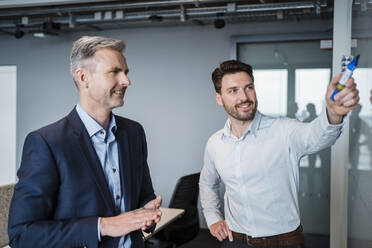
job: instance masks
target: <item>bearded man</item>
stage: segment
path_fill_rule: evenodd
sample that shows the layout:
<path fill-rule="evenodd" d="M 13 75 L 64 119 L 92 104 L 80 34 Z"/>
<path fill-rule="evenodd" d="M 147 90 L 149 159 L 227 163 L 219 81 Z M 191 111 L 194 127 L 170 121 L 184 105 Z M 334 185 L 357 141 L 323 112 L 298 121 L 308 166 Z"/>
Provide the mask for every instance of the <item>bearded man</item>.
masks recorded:
<path fill-rule="evenodd" d="M 294 119 L 269 117 L 260 113 L 257 109 L 258 104 L 254 84 L 254 79 L 251 66 L 235 60 L 222 62 L 213 72 L 212 78 L 216 92 L 215 96 L 217 103 L 225 108 L 228 118 L 224 128 L 212 135 L 207 143 L 204 156 L 204 164 L 200 178 L 200 196 L 204 214 L 211 234 L 223 243 L 221 247 L 277 247 L 296 248 L 303 247 L 303 240 L 298 201 L 299 177 L 299 162 L 303 156 L 317 152 L 333 144 L 342 132 L 344 116 L 357 106 L 359 99 L 358 92 L 353 78 L 348 80 L 345 88 L 336 95 L 334 102 L 330 98 L 342 74 L 332 79 L 327 89 L 325 99 L 327 104 L 321 114 L 310 123 L 302 123 Z M 225 185 L 224 204 L 224 216 L 220 210 L 221 203 L 218 192 L 221 180 Z"/>

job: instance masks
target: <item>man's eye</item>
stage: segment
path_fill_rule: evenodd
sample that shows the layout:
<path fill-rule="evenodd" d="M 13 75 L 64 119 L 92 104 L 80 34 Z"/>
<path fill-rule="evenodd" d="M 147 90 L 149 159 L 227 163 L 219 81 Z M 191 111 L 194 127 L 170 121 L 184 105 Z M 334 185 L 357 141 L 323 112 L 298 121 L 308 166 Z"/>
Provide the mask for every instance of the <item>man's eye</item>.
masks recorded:
<path fill-rule="evenodd" d="M 246 91 L 253 90 L 254 88 L 254 86 L 252 85 L 250 85 L 246 87 Z"/>

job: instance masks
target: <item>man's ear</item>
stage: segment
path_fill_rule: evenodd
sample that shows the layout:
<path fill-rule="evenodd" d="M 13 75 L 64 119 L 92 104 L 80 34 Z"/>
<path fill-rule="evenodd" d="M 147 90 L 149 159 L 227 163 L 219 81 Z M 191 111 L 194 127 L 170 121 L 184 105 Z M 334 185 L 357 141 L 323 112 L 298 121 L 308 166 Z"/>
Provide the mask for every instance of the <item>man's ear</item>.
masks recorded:
<path fill-rule="evenodd" d="M 215 93 L 215 98 L 218 105 L 223 106 L 223 103 L 222 98 L 220 93 L 216 92 Z"/>
<path fill-rule="evenodd" d="M 77 68 L 79 69 L 75 70 L 75 79 L 77 84 L 79 88 L 88 88 L 88 83 L 87 70 L 83 68 Z"/>

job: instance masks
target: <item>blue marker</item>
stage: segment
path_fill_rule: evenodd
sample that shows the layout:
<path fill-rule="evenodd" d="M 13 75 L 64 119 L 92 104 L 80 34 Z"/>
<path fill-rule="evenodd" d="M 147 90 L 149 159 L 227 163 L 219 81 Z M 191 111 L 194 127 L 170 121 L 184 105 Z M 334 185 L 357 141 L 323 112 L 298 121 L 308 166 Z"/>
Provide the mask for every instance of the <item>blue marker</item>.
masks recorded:
<path fill-rule="evenodd" d="M 350 79 L 354 71 L 358 64 L 358 62 L 360 55 L 357 55 L 347 66 L 345 71 L 344 71 L 342 76 L 338 83 L 337 82 L 336 88 L 330 98 L 333 102 L 334 100 L 334 96 L 340 91 L 344 88 L 346 81 Z"/>

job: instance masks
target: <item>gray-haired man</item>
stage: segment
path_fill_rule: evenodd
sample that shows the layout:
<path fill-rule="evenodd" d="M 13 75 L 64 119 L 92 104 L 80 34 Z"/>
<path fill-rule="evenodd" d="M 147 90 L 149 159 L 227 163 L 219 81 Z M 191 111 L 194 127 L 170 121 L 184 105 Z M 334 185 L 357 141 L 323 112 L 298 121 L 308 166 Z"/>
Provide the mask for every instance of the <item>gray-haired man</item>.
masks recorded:
<path fill-rule="evenodd" d="M 111 247 L 115 248 L 144 247 L 141 230 L 147 230 L 160 220 L 161 196 L 155 197 L 147 163 L 147 147 L 143 128 L 138 122 L 111 114 L 112 109 L 122 106 L 125 92 L 130 83 L 127 63 L 123 54 L 125 47 L 124 41 L 101 37 L 92 37 L 84 36 L 74 43 L 71 53 L 71 72 L 79 93 L 80 101 L 69 115 L 52 124 L 30 133 L 25 140 L 21 165 L 18 173 L 19 181 L 15 187 L 9 215 L 9 237 L 11 247 Z"/>

